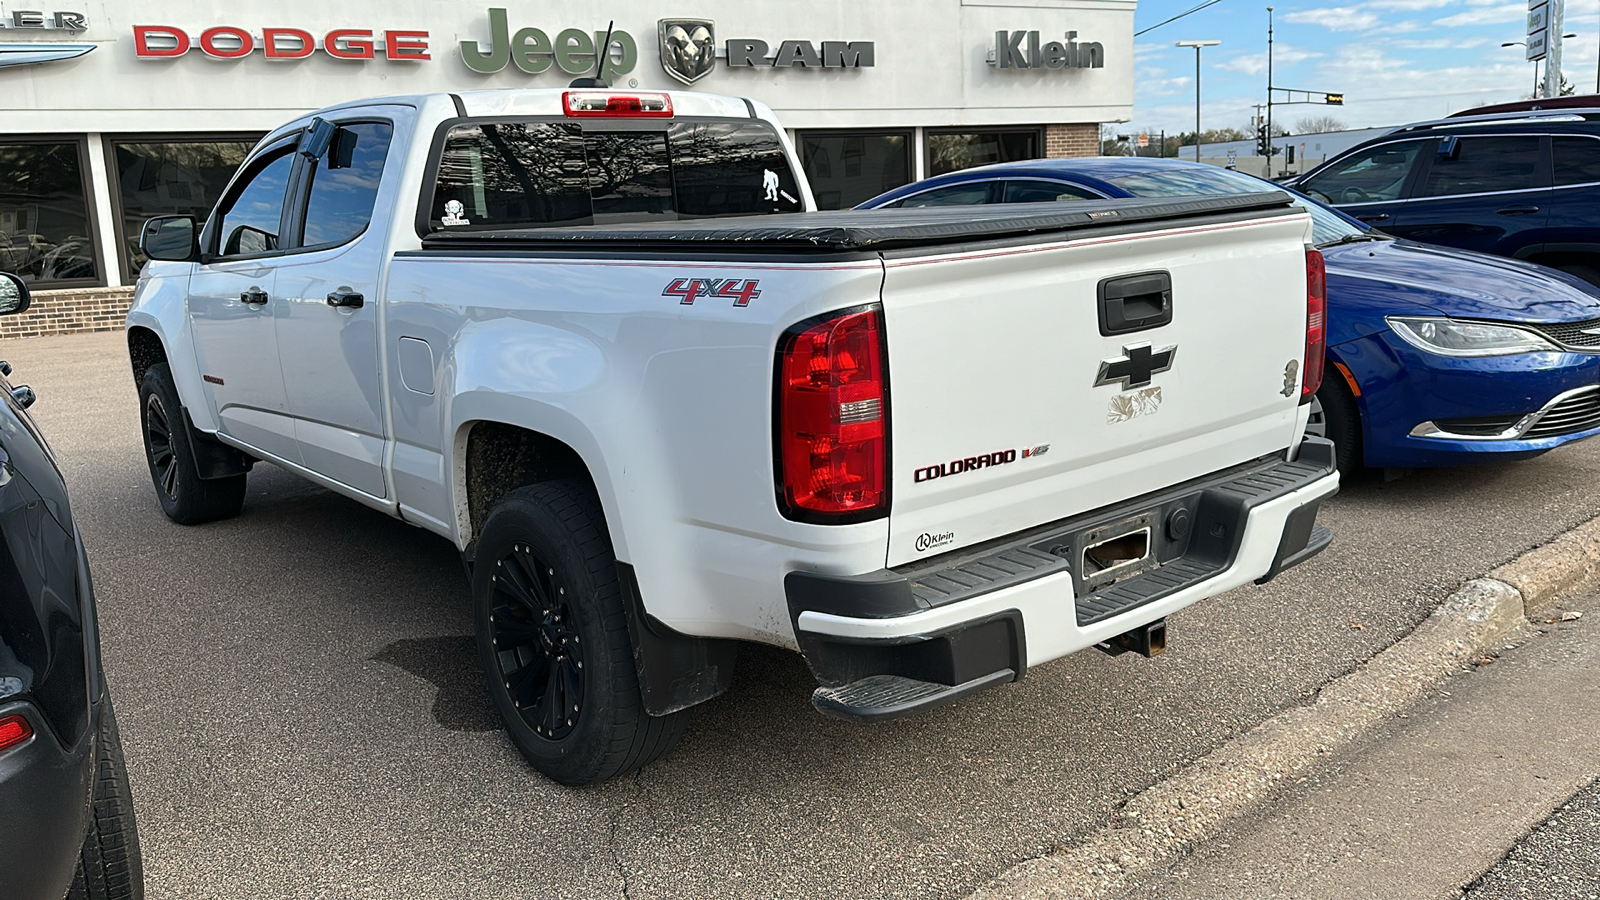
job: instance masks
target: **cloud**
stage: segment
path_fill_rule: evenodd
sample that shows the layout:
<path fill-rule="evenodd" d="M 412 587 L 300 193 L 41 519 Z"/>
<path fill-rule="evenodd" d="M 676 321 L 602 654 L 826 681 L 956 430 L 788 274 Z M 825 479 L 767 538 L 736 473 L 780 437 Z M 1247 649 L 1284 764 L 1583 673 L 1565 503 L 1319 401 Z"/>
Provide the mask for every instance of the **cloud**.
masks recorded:
<path fill-rule="evenodd" d="M 1396 47 L 1401 49 L 1422 50 L 1465 50 L 1484 45 L 1488 42 L 1488 38 L 1453 39 L 1447 38 L 1422 40 L 1398 40 L 1393 42 Z"/>
<path fill-rule="evenodd" d="M 1444 7 L 1454 4 L 1458 0 L 1372 0 L 1364 5 L 1370 9 L 1402 11 L 1417 11 Z"/>
<path fill-rule="evenodd" d="M 1267 67 L 1267 53 L 1263 53 L 1237 55 L 1217 64 L 1217 68 L 1249 75 L 1257 75 L 1265 72 Z M 1275 66 L 1288 66 L 1311 59 L 1320 58 L 1323 54 L 1304 50 L 1293 46 L 1280 44 L 1275 49 L 1273 60 Z"/>
<path fill-rule="evenodd" d="M 1435 20 L 1434 25 L 1442 27 L 1455 27 L 1475 25 L 1507 23 L 1524 21 L 1527 14 L 1527 9 L 1524 3 L 1516 3 L 1482 7 Z"/>
<path fill-rule="evenodd" d="M 1348 7 L 1330 7 L 1291 12 L 1282 17 L 1288 23 L 1317 25 L 1336 31 L 1364 30 L 1379 24 L 1380 20 L 1378 16 L 1354 6 Z"/>

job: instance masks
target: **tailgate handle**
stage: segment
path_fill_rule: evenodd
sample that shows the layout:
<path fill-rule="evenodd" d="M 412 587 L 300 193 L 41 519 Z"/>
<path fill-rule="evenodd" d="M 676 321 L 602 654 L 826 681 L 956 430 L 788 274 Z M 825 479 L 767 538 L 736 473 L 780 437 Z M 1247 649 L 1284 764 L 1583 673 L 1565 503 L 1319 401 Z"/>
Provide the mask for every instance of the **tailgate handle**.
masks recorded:
<path fill-rule="evenodd" d="M 1102 280 L 1097 288 L 1100 332 L 1103 336 L 1120 335 L 1170 324 L 1172 317 L 1172 294 L 1170 273 L 1163 271 L 1119 276 Z"/>

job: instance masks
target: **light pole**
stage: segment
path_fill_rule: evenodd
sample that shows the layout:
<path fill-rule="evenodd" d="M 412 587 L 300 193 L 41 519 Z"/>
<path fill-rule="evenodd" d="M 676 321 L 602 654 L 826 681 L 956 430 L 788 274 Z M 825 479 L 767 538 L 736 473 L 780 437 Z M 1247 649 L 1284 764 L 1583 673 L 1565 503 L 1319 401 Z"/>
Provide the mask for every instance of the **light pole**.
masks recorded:
<path fill-rule="evenodd" d="M 1264 149 L 1267 163 L 1267 174 L 1270 179 L 1272 171 L 1272 144 L 1273 68 L 1273 13 L 1274 7 L 1268 5 L 1267 10 L 1269 14 L 1268 45 L 1268 92 L 1265 117 L 1266 133 L 1266 145 Z"/>
<path fill-rule="evenodd" d="M 1540 75 L 1540 71 L 1539 60 L 1531 60 L 1534 64 L 1534 82 L 1532 96 L 1533 99 L 1539 99 Z M 1500 45 L 1504 48 L 1515 46 L 1527 47 L 1526 42 L 1518 41 L 1504 42 Z M 1568 39 L 1578 37 L 1573 33 L 1566 33 L 1561 36 Z M 1600 83 L 1597 83 L 1597 90 L 1600 90 Z"/>
<path fill-rule="evenodd" d="M 1200 40 L 1196 41 L 1182 41 L 1176 42 L 1175 47 L 1191 47 L 1195 50 L 1196 70 L 1196 106 L 1195 133 L 1196 161 L 1200 162 L 1201 154 L 1200 146 L 1201 142 L 1201 50 L 1205 47 L 1220 45 L 1220 40 Z"/>

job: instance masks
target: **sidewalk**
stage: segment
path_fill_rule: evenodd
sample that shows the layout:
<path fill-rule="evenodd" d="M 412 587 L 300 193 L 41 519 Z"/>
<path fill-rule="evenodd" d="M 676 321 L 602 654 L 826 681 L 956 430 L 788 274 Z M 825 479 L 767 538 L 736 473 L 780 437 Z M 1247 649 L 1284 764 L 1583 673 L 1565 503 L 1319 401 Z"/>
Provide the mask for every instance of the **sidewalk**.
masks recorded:
<path fill-rule="evenodd" d="M 1563 605 L 1584 615 L 1580 620 L 1539 625 L 1542 633 L 1496 659 L 1446 682 L 1444 688 L 1402 717 L 1396 717 L 1353 750 L 1198 848 L 1195 854 L 1132 879 L 1117 896 L 1127 898 L 1298 898 L 1448 898 L 1497 864 L 1507 850 L 1600 773 L 1600 597 L 1593 595 Z M 1538 881 L 1544 871 L 1555 885 L 1556 871 L 1534 863 L 1518 869 L 1518 883 L 1506 896 L 1550 896 Z M 1600 894 L 1597 881 L 1570 896 Z M 1591 831 L 1585 838 L 1593 845 L 1600 837 Z"/>

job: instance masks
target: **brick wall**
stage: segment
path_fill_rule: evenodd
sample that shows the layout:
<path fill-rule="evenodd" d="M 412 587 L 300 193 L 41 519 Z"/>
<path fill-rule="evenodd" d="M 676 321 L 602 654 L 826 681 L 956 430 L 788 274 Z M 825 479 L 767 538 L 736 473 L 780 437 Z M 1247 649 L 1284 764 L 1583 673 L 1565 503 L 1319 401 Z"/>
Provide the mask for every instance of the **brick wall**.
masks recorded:
<path fill-rule="evenodd" d="M 30 308 L 22 314 L 0 317 L 0 338 L 29 337 L 94 331 L 121 330 L 135 290 L 131 287 L 115 288 L 87 288 L 33 292 Z"/>
<path fill-rule="evenodd" d="M 1099 125 L 1095 123 L 1069 123 L 1065 124 L 1048 124 L 1045 128 L 1045 158 L 1064 158 L 1090 156 L 1096 156 L 1100 154 Z"/>

